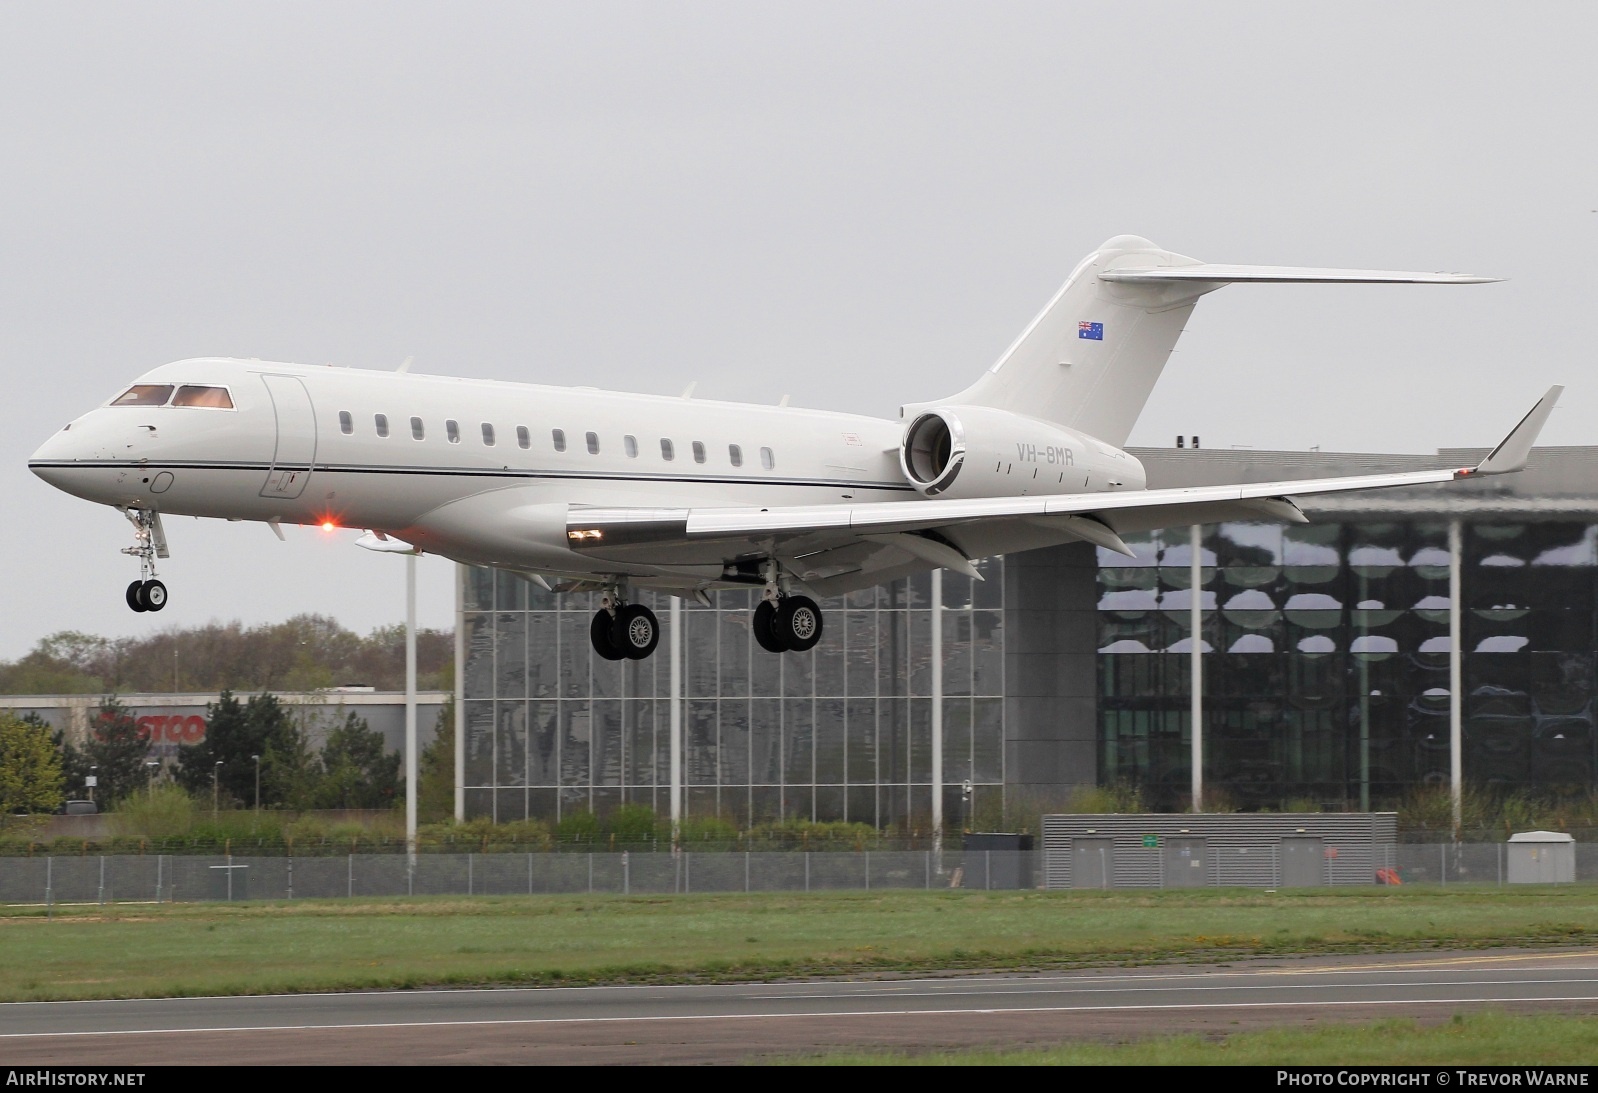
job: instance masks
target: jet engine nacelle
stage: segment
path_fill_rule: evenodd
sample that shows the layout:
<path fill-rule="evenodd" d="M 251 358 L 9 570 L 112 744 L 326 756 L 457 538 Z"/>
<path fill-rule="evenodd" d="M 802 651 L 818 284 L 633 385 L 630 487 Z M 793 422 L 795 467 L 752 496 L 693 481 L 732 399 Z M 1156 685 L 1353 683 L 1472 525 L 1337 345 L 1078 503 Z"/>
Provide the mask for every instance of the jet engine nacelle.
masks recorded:
<path fill-rule="evenodd" d="M 928 497 L 959 499 L 1018 495 L 1069 494 L 1106 490 L 1143 488 L 1146 480 L 1141 463 L 1124 451 L 1054 423 L 1006 411 L 980 406 L 939 406 L 916 411 L 907 426 L 900 447 L 901 468 L 907 479 Z"/>

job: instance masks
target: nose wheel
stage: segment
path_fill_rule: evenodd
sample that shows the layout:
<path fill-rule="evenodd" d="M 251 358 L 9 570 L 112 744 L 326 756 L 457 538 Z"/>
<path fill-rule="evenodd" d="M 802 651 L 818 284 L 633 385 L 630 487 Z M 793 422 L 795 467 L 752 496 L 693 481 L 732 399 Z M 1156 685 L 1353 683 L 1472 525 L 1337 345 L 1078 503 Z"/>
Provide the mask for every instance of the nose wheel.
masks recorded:
<path fill-rule="evenodd" d="M 159 611 L 166 605 L 167 593 L 165 584 L 157 579 L 131 582 L 126 591 L 126 601 L 129 607 L 136 612 L 146 612 Z"/>
<path fill-rule="evenodd" d="M 130 609 L 136 612 L 151 612 L 163 610 L 168 600 L 167 588 L 156 576 L 155 559 L 170 557 L 158 512 L 147 510 L 130 508 L 122 511 L 134 527 L 134 546 L 123 548 L 122 552 L 140 559 L 141 579 L 133 582 L 126 588 L 125 599 Z"/>

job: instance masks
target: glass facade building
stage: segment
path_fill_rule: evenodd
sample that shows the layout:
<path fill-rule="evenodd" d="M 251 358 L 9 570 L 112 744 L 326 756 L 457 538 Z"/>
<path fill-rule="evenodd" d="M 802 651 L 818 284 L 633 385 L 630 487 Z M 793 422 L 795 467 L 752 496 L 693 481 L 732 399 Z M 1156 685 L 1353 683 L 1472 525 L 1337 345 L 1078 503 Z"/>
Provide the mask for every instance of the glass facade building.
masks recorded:
<path fill-rule="evenodd" d="M 1248 514 L 1201 529 L 1201 633 L 1206 804 L 1212 807 L 1388 809 L 1415 787 L 1450 783 L 1452 528 L 1459 533 L 1462 776 L 1467 784 L 1563 793 L 1598 788 L 1598 449 L 1538 449 L 1525 473 L 1490 480 L 1315 500 L 1305 525 L 1266 523 Z M 1125 535 L 1133 559 L 1078 543 L 981 561 L 985 582 L 942 574 L 943 817 L 953 829 L 994 798 L 1057 809 L 1080 786 L 1136 784 L 1154 808 L 1183 809 L 1190 793 L 1190 528 Z M 718 593 L 710 607 L 684 602 L 682 655 L 683 813 L 749 823 L 781 817 L 858 820 L 883 828 L 925 830 L 932 811 L 932 579 L 923 576 L 825 601 L 825 637 L 809 653 L 767 654 L 751 640 L 752 592 Z M 644 662 L 608 662 L 591 653 L 587 629 L 598 602 L 589 594 L 554 595 L 509 574 L 468 569 L 461 598 L 464 815 L 547 819 L 634 802 L 669 811 L 671 636 Z M 1155 487 L 1472 465 L 1484 452 L 1440 452 L 1437 457 L 1135 449 Z M 645 594 L 642 600 L 667 622 L 670 600 Z"/>
<path fill-rule="evenodd" d="M 1236 522 L 1203 529 L 1201 590 L 1206 792 L 1242 808 L 1277 808 L 1296 800 L 1331 809 L 1390 808 L 1415 786 L 1450 783 L 1450 553 L 1447 521 L 1368 520 L 1297 526 Z M 1596 759 L 1593 721 L 1598 524 L 1573 522 L 1462 522 L 1463 769 L 1472 784 L 1547 792 L 1591 786 Z M 1189 794 L 1190 545 L 1187 528 L 1138 538 L 1135 559 L 1099 553 L 1100 780 L 1139 784 L 1159 808 L 1182 808 Z"/>
<path fill-rule="evenodd" d="M 826 626 L 821 642 L 807 653 L 770 654 L 756 646 L 749 627 L 755 592 L 716 593 L 711 608 L 686 600 L 682 608 L 683 809 L 686 816 L 719 816 L 741 825 L 779 818 L 861 821 L 878 827 L 928 830 L 932 797 L 931 579 L 925 575 L 821 602 Z M 553 594 L 505 572 L 470 568 L 463 585 L 464 798 L 467 817 L 556 819 L 577 809 L 604 812 L 627 802 L 669 812 L 671 662 L 670 599 L 647 592 L 638 599 L 662 618 L 663 639 L 655 654 L 645 661 L 607 661 L 593 653 L 588 636 L 598 594 Z M 980 792 L 1001 791 L 1005 782 L 1003 561 L 983 561 L 984 582 L 943 574 L 943 745 L 946 816 L 957 823 L 961 782 L 970 779 Z"/>

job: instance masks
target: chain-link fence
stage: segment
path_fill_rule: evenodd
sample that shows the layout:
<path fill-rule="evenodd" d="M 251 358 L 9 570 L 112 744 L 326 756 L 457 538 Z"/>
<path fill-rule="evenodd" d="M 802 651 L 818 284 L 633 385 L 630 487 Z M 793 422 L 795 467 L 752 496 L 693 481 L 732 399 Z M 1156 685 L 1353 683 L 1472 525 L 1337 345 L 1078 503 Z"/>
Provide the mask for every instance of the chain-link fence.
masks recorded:
<path fill-rule="evenodd" d="M 0 859 L 0 901 L 11 904 L 382 897 L 416 895 L 530 895 L 564 893 L 660 894 L 706 892 L 785 892 L 899 889 L 1036 887 L 1034 855 L 1027 852 L 868 851 L 864 852 L 494 853 L 402 855 L 354 854 L 336 857 L 151 855 L 55 856 Z"/>
<path fill-rule="evenodd" d="M 531 895 L 565 893 L 664 894 L 958 888 L 973 889 L 1173 887 L 1213 886 L 1290 887 L 1301 885 L 1508 885 L 1508 848 L 1502 844 L 1399 844 L 1363 848 L 1357 871 L 1331 846 L 1319 875 L 1296 868 L 1273 846 L 1216 849 L 1199 878 L 1155 864 L 1151 869 L 1118 862 L 1063 871 L 1051 854 L 1030 851 L 682 852 L 561 853 L 353 854 L 335 857 L 151 855 L 51 856 L 0 859 L 0 902 L 11 904 L 272 900 L 441 895 Z M 1575 883 L 1598 883 L 1598 854 L 1575 855 Z"/>

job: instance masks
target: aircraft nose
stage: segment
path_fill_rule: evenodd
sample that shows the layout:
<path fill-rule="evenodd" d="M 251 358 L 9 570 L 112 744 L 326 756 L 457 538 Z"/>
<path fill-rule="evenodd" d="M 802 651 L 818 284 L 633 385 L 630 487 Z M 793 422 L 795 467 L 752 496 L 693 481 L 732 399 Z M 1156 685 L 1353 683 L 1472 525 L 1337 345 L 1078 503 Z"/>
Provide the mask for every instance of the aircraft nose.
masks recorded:
<path fill-rule="evenodd" d="M 70 464 L 89 455 L 81 430 L 74 436 L 74 425 L 70 424 L 49 437 L 31 456 L 29 462 L 30 469 L 43 480 L 63 489 L 65 480 L 70 471 Z"/>
<path fill-rule="evenodd" d="M 51 435 L 30 457 L 30 464 L 37 471 L 37 463 L 66 458 L 73 458 L 72 451 L 71 424 Z"/>

